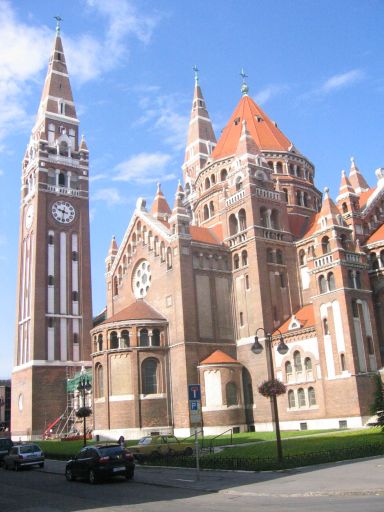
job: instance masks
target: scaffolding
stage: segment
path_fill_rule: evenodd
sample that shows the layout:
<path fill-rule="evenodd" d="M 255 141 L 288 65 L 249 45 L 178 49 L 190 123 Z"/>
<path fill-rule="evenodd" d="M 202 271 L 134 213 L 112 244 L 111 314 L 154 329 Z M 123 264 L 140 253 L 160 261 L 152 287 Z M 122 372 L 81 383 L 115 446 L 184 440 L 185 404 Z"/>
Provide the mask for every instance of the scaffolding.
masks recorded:
<path fill-rule="evenodd" d="M 90 392 L 86 397 L 86 404 L 81 404 L 78 390 L 78 386 L 80 382 L 80 378 L 86 377 L 91 384 L 92 382 L 92 368 L 83 369 L 73 374 L 73 368 L 66 368 L 66 408 L 62 415 L 55 419 L 44 431 L 44 438 L 59 438 L 79 435 L 82 429 L 82 420 L 76 417 L 76 411 L 82 406 L 87 406 L 91 407 L 92 403 L 92 396 Z"/>

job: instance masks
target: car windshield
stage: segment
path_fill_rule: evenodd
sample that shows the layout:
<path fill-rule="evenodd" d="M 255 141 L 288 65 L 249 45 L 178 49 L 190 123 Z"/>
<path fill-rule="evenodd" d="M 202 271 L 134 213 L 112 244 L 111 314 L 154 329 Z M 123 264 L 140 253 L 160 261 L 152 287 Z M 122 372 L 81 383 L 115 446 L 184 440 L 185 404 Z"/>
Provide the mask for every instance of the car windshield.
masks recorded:
<path fill-rule="evenodd" d="M 141 445 L 146 445 L 151 444 L 152 440 L 152 438 L 150 437 L 145 437 L 141 439 L 140 439 L 138 444 Z"/>
<path fill-rule="evenodd" d="M 121 454 L 123 449 L 119 446 L 111 446 L 109 447 L 103 447 L 99 448 L 99 451 L 102 457 L 107 456 L 113 457 Z"/>
<path fill-rule="evenodd" d="M 24 454 L 29 453 L 39 452 L 40 450 L 40 448 L 36 445 L 26 445 L 20 447 L 20 453 Z"/>

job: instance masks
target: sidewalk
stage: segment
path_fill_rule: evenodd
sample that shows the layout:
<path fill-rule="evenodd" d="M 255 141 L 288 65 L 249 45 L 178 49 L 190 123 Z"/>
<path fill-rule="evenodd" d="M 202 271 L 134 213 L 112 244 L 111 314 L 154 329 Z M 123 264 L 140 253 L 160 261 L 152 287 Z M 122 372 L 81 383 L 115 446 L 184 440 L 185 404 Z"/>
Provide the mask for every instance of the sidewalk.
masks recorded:
<path fill-rule="evenodd" d="M 136 465 L 135 482 L 145 484 L 190 489 L 205 492 L 215 492 L 231 494 L 243 494 L 259 496 L 278 496 L 282 497 L 305 496 L 367 495 L 379 495 L 384 497 L 384 457 L 379 456 L 371 458 L 347 461 L 331 464 L 326 464 L 280 471 L 251 472 L 235 471 L 217 471 L 205 470 L 201 471 L 197 480 L 196 469 L 178 468 L 167 468 Z M 65 461 L 46 460 L 45 472 L 64 475 Z"/>

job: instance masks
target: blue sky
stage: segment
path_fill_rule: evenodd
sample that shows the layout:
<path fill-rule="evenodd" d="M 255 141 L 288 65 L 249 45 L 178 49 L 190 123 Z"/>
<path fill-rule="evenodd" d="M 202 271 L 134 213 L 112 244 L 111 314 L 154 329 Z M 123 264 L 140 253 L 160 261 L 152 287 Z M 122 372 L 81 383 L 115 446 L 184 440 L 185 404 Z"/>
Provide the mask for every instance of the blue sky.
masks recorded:
<path fill-rule="evenodd" d="M 104 260 L 112 235 L 121 241 L 138 196 L 145 196 L 150 205 L 159 180 L 171 206 L 181 169 L 193 88 L 193 64 L 200 68 L 200 81 L 217 137 L 240 99 L 240 68 L 246 69 L 251 95 L 294 143 L 316 166 L 316 184 L 321 189 L 329 185 L 333 197 L 337 194 L 341 169 L 348 169 L 352 154 L 371 186 L 375 183 L 374 169 L 384 166 L 384 62 L 384 3 L 379 0 L 312 1 L 306 0 L 74 0 L 70 2 L 35 0 L 0 0 L 0 327 L 0 378 L 10 377 L 12 366 L 14 331 L 21 162 L 37 110 L 54 35 L 54 14 L 62 16 L 62 37 L 78 114 L 90 150 L 91 168 L 91 241 L 94 314 L 105 305 Z"/>

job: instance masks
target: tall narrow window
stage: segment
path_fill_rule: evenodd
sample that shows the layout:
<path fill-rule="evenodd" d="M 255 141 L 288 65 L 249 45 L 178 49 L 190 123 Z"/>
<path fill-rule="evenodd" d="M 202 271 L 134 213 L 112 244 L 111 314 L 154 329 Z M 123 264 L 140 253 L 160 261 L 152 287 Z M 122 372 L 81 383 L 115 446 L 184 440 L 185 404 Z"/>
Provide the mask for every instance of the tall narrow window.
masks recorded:
<path fill-rule="evenodd" d="M 330 333 L 329 326 L 327 318 L 323 318 L 323 329 L 324 335 L 329 335 Z"/>
<path fill-rule="evenodd" d="M 144 328 L 140 330 L 139 341 L 140 339 L 140 346 L 142 347 L 149 346 L 149 340 L 148 329 Z"/>
<path fill-rule="evenodd" d="M 289 390 L 291 391 L 288 391 L 288 407 L 290 408 L 294 408 L 296 407 L 296 403 L 294 391 L 293 390 Z"/>
<path fill-rule="evenodd" d="M 293 355 L 294 359 L 294 364 L 296 373 L 297 372 L 301 372 L 302 370 L 302 363 L 301 356 L 299 351 L 295 351 Z"/>
<path fill-rule="evenodd" d="M 115 349 L 119 348 L 119 346 L 118 335 L 116 331 L 112 331 L 110 335 L 110 349 Z"/>
<path fill-rule="evenodd" d="M 158 371 L 158 360 L 153 358 L 146 358 L 142 364 L 142 394 L 154 394 L 158 393 L 158 379 L 157 375 Z"/>
<path fill-rule="evenodd" d="M 345 354 L 341 353 L 340 356 L 340 361 L 341 371 L 346 371 L 346 367 Z"/>
<path fill-rule="evenodd" d="M 355 318 L 359 318 L 358 304 L 357 303 L 356 299 L 353 299 L 351 305 L 352 303 L 352 309 L 353 317 Z"/>
<path fill-rule="evenodd" d="M 128 348 L 130 343 L 129 340 L 129 331 L 127 330 L 123 330 L 121 333 L 120 343 L 120 347 L 123 348 Z"/>
<path fill-rule="evenodd" d="M 328 287 L 329 291 L 335 290 L 336 286 L 335 285 L 335 278 L 333 272 L 329 272 L 327 278 L 328 283 Z"/>
<path fill-rule="evenodd" d="M 103 349 L 103 338 L 102 334 L 100 334 L 98 335 L 97 344 L 97 349 L 98 351 L 102 351 Z"/>
<path fill-rule="evenodd" d="M 152 346 L 160 346 L 160 330 L 156 328 L 152 330 Z"/>
<path fill-rule="evenodd" d="M 292 365 L 290 361 L 287 361 L 285 364 L 286 381 L 289 382 L 291 379 L 293 371 L 292 369 Z"/>
<path fill-rule="evenodd" d="M 301 408 L 306 406 L 306 402 L 304 389 L 300 388 L 297 393 L 298 395 L 298 406 Z"/>
<path fill-rule="evenodd" d="M 244 324 L 243 312 L 240 312 L 240 326 L 243 326 Z"/>
<path fill-rule="evenodd" d="M 242 266 L 247 266 L 248 264 L 248 258 L 247 251 L 245 250 L 243 250 L 241 254 L 242 260 Z"/>
<path fill-rule="evenodd" d="M 237 387 L 235 383 L 233 382 L 228 382 L 226 385 L 226 390 L 227 406 L 231 406 L 239 404 L 238 403 L 238 396 Z"/>
<path fill-rule="evenodd" d="M 313 387 L 309 387 L 308 390 L 308 400 L 309 406 L 315 406 L 317 402 L 316 401 L 316 397 L 315 390 Z"/>
<path fill-rule="evenodd" d="M 96 385 L 95 388 L 95 396 L 96 398 L 100 398 L 104 396 L 104 384 L 103 380 L 104 378 L 103 371 L 103 367 L 101 364 L 97 364 L 95 368 Z"/>
<path fill-rule="evenodd" d="M 249 276 L 247 273 L 245 276 L 245 286 L 246 290 L 249 290 L 250 288 Z"/>
<path fill-rule="evenodd" d="M 325 278 L 323 275 L 320 275 L 318 279 L 319 287 L 319 291 L 322 295 L 322 293 L 326 293 L 327 291 L 326 279 Z"/>
<path fill-rule="evenodd" d="M 324 236 L 321 241 L 322 251 L 323 254 L 329 253 L 331 249 L 329 237 L 328 236 Z"/>

